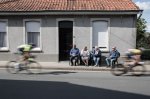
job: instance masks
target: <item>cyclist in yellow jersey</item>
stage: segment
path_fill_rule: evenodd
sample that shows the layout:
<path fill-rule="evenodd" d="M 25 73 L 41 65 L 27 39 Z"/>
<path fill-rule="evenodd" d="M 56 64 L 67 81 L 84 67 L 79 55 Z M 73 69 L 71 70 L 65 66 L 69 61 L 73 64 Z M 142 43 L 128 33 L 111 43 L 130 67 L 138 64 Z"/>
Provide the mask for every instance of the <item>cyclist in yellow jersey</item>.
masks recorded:
<path fill-rule="evenodd" d="M 136 55 L 140 55 L 142 53 L 140 49 L 128 49 L 128 51 L 132 54 Z"/>
<path fill-rule="evenodd" d="M 24 44 L 17 47 L 18 51 L 21 52 L 22 56 L 23 54 L 23 60 L 21 61 L 23 61 L 27 60 L 30 56 L 30 52 L 34 47 L 35 49 L 35 44 L 31 44 L 33 43 L 29 44 Z"/>
<path fill-rule="evenodd" d="M 141 57 L 142 51 L 141 49 L 128 49 L 127 53 L 126 54 L 130 60 L 131 59 L 133 60 L 129 63 L 128 64 L 128 65 L 135 66 L 137 64 L 139 64 L 137 63 L 141 61 Z"/>

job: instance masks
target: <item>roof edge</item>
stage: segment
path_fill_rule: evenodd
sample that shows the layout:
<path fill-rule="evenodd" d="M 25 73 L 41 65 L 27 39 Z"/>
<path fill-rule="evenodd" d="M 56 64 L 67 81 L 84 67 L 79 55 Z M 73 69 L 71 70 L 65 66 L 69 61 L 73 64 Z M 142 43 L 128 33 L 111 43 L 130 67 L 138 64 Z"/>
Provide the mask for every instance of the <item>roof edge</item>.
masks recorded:
<path fill-rule="evenodd" d="M 144 10 L 125 10 L 109 11 L 105 10 L 107 11 L 101 10 L 96 10 L 92 11 L 88 10 L 90 11 L 84 10 L 73 10 L 75 11 L 71 10 L 73 11 L 56 10 L 58 11 L 54 10 L 49 11 L 43 10 L 45 11 L 0 11 L 0 15 L 96 15 L 94 14 L 101 15 L 116 15 L 125 14 L 129 15 L 138 14 L 142 11 Z"/>

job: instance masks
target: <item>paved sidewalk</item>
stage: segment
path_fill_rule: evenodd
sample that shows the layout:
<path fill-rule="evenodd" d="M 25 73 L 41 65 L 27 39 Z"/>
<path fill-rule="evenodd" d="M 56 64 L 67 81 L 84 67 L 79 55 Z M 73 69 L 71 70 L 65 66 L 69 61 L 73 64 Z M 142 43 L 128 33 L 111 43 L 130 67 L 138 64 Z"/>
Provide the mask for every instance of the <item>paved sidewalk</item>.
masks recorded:
<path fill-rule="evenodd" d="M 43 69 L 47 69 L 62 70 L 83 70 L 87 71 L 85 70 L 90 71 L 108 71 L 111 69 L 109 68 L 105 68 L 107 67 L 103 65 L 99 67 L 91 66 L 86 67 L 88 66 L 70 66 L 68 62 L 69 61 L 63 61 L 61 62 L 39 62 L 41 65 Z M 5 68 L 7 61 L 0 61 L 0 68 Z M 145 62 L 145 64 L 147 71 L 150 71 L 150 63 L 149 65 L 150 61 L 147 62 Z"/>
<path fill-rule="evenodd" d="M 41 65 L 43 69 L 47 69 L 58 70 L 80 70 L 95 71 L 99 71 L 106 70 L 104 71 L 109 70 L 110 70 L 110 68 L 106 68 L 106 66 L 97 67 L 93 66 L 87 66 L 89 67 L 85 66 L 70 66 L 68 61 L 63 61 L 61 62 L 39 62 Z M 8 61 L 0 61 L 0 68 L 5 68 L 6 65 Z"/>

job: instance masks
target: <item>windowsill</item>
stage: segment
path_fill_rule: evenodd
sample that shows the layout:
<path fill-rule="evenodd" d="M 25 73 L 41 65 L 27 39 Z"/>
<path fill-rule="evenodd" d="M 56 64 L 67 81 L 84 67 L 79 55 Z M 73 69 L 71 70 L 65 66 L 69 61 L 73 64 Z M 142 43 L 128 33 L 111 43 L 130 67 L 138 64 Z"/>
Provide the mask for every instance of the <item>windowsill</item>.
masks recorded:
<path fill-rule="evenodd" d="M 1 47 L 0 50 L 0 52 L 8 52 L 10 50 L 6 47 Z"/>
<path fill-rule="evenodd" d="M 101 48 L 99 49 L 103 52 L 109 52 L 109 50 L 107 49 L 101 49 Z"/>
<path fill-rule="evenodd" d="M 41 52 L 42 51 L 41 48 L 35 48 L 30 51 L 32 52 Z"/>

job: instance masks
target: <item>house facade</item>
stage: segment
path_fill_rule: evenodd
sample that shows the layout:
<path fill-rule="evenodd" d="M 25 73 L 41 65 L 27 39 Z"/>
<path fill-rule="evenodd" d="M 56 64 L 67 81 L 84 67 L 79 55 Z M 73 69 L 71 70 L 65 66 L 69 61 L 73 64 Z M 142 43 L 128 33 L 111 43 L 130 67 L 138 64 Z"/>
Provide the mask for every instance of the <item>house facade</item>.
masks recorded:
<path fill-rule="evenodd" d="M 14 57 L 13 53 L 16 52 L 16 47 L 22 44 L 32 43 L 36 44 L 36 48 L 32 50 L 37 56 L 37 60 L 42 61 L 46 61 L 50 62 L 51 61 L 55 62 L 67 60 L 69 51 L 74 43 L 81 50 L 85 46 L 87 46 L 89 50 L 92 50 L 93 46 L 97 46 L 101 47 L 103 55 L 107 55 L 112 46 L 116 46 L 119 51 L 123 53 L 129 48 L 135 48 L 136 44 L 136 25 L 137 15 L 141 10 L 130 0 L 1 0 L 0 3 L 0 60 L 4 61 L 12 59 Z"/>

